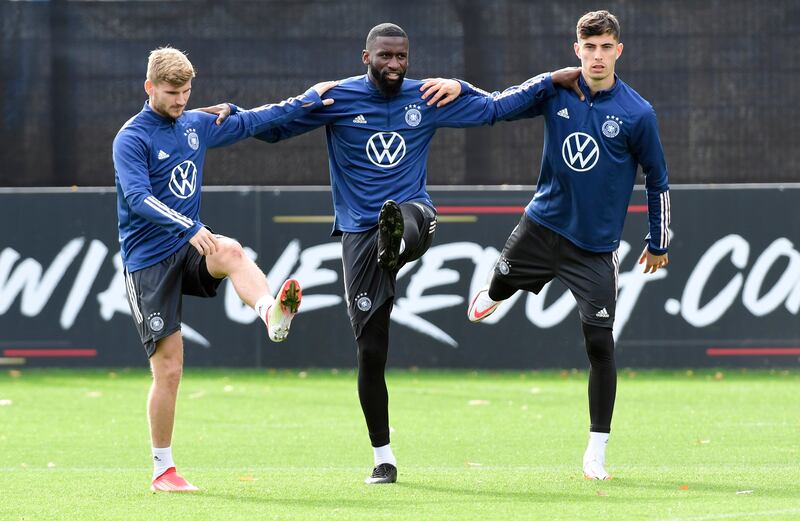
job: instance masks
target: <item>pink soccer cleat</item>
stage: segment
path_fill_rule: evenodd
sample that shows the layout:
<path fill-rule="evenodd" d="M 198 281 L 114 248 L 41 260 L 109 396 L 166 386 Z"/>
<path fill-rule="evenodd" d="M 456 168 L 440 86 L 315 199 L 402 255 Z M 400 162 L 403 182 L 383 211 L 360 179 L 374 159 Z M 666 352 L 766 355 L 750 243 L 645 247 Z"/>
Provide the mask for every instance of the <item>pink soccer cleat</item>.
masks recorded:
<path fill-rule="evenodd" d="M 187 481 L 179 474 L 177 472 L 175 467 L 170 467 L 163 473 L 153 480 L 151 486 L 151 491 L 156 492 L 194 492 L 199 491 L 199 489 Z"/>
<path fill-rule="evenodd" d="M 283 342 L 288 336 L 291 322 L 296 313 L 298 312 L 302 297 L 302 291 L 298 281 L 294 279 L 287 279 L 283 284 L 276 297 L 275 301 L 266 312 L 269 338 L 274 342 Z"/>

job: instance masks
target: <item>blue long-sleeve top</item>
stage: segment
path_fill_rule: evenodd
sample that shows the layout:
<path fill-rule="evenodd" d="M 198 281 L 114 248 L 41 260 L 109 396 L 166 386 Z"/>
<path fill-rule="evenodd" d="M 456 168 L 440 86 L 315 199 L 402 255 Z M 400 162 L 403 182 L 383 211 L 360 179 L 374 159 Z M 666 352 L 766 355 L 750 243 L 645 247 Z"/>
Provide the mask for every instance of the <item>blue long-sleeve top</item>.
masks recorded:
<path fill-rule="evenodd" d="M 579 82 L 586 99 L 582 102 L 572 90 L 557 89 L 555 95 L 505 119 L 531 118 L 541 115 L 545 117 L 545 133 L 543 155 L 536 192 L 525 211 L 531 219 L 565 237 L 581 248 L 596 252 L 610 252 L 618 248 L 638 166 L 644 172 L 648 206 L 649 232 L 646 238 L 648 251 L 659 256 L 667 252 L 670 238 L 670 204 L 667 168 L 660 140 L 656 116 L 652 106 L 633 89 L 617 77 L 612 88 L 592 95 L 582 76 Z"/>
<path fill-rule="evenodd" d="M 429 146 L 436 130 L 441 127 L 466 127 L 491 124 L 501 119 L 510 117 L 526 108 L 534 107 L 556 93 L 550 74 L 543 74 L 492 96 L 462 81 L 462 95 L 443 107 L 428 106 L 420 97 L 421 80 L 405 79 L 398 95 L 385 98 L 366 75 L 347 78 L 324 95 L 334 99 L 335 103 L 260 134 L 257 138 L 273 142 L 301 134 L 322 126 L 326 127 L 329 167 L 335 216 L 333 234 L 364 231 L 376 226 L 381 205 L 389 198 L 397 202 L 420 201 L 433 204 L 426 190 L 427 162 Z"/>
<path fill-rule="evenodd" d="M 114 139 L 113 148 L 121 254 L 124 265 L 130 273 L 158 263 L 179 249 L 195 235 L 204 224 L 200 221 L 201 190 L 206 149 L 229 145 L 287 122 L 322 106 L 322 101 L 314 89 L 310 89 L 302 95 L 281 102 L 235 113 L 218 126 L 214 115 L 197 111 L 185 111 L 177 120 L 157 114 L 146 102 L 141 111 L 124 124 Z"/>

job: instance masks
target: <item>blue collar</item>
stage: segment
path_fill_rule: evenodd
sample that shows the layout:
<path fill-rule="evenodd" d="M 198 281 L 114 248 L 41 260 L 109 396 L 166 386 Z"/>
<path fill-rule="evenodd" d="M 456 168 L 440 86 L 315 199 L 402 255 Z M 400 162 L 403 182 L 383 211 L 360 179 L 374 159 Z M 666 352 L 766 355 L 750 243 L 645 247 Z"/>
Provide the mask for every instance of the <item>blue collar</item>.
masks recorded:
<path fill-rule="evenodd" d="M 609 96 L 613 96 L 618 88 L 621 81 L 615 72 L 614 75 L 614 83 L 610 89 L 597 91 L 592 97 L 591 91 L 584 79 L 582 72 L 579 78 L 579 85 L 581 89 L 584 93 L 588 99 L 599 99 L 603 97 Z"/>
<path fill-rule="evenodd" d="M 177 121 L 172 118 L 163 116 L 152 109 L 152 108 L 149 104 L 149 100 L 144 102 L 144 106 L 142 111 L 147 117 L 156 122 L 165 124 L 170 125 Z M 177 119 L 183 118 L 185 114 L 181 114 L 181 116 Z"/>

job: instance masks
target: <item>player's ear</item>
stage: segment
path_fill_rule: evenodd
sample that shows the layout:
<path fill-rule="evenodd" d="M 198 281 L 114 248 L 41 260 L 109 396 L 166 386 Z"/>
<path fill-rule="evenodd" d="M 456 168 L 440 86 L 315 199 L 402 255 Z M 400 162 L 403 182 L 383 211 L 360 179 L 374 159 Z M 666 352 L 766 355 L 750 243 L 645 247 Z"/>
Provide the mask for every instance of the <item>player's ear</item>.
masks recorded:
<path fill-rule="evenodd" d="M 146 79 L 144 83 L 144 89 L 148 95 L 149 96 L 152 94 L 153 84 L 150 79 Z"/>
<path fill-rule="evenodd" d="M 580 59 L 580 46 L 579 42 L 574 42 L 573 46 L 574 48 L 575 55 Z"/>
<path fill-rule="evenodd" d="M 365 49 L 363 50 L 362 51 L 362 62 L 364 65 L 368 65 L 369 63 L 369 51 Z"/>
<path fill-rule="evenodd" d="M 618 60 L 623 51 L 623 45 L 620 41 L 617 46 L 617 58 Z"/>

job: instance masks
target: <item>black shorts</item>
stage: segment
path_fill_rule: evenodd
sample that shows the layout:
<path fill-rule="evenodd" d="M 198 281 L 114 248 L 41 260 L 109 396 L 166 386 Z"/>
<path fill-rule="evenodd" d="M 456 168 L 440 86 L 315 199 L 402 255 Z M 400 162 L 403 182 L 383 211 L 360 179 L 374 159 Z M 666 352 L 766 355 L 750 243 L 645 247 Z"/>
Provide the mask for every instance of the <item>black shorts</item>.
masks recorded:
<path fill-rule="evenodd" d="M 182 295 L 189 295 L 207 298 L 215 296 L 218 288 L 223 279 L 217 279 L 211 276 L 206 266 L 205 257 L 201 256 L 193 246 L 187 242 L 183 247 L 159 263 L 131 273 L 125 270 L 125 280 L 129 306 L 143 345 L 149 359 L 155 352 L 157 341 L 179 330 L 181 326 Z"/>
<path fill-rule="evenodd" d="M 400 262 L 396 271 L 390 271 L 380 268 L 377 263 L 378 251 L 378 239 L 377 226 L 365 232 L 343 232 L 342 237 L 342 256 L 346 299 L 349 318 L 356 338 L 360 336 L 364 326 L 375 310 L 379 309 L 387 300 L 394 300 L 397 272 L 404 264 L 419 259 L 430 247 L 436 229 L 436 211 L 429 206 L 418 202 L 409 202 L 399 205 L 405 218 L 411 212 L 418 212 L 421 218 L 416 220 L 421 223 L 419 227 L 419 239 L 416 244 L 406 245 L 404 252 L 400 256 Z M 409 219 L 404 219 L 407 224 Z"/>
<path fill-rule="evenodd" d="M 584 323 L 613 329 L 618 285 L 618 271 L 619 265 L 617 252 L 595 253 L 580 248 L 561 235 L 537 223 L 524 214 L 519 223 L 510 235 L 494 269 L 494 276 L 500 281 L 514 288 L 525 290 L 538 294 L 546 283 L 555 278 L 563 282 L 572 293 L 578 304 L 580 317 Z"/>

